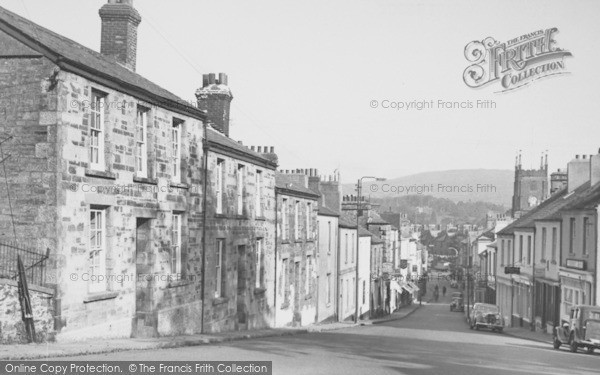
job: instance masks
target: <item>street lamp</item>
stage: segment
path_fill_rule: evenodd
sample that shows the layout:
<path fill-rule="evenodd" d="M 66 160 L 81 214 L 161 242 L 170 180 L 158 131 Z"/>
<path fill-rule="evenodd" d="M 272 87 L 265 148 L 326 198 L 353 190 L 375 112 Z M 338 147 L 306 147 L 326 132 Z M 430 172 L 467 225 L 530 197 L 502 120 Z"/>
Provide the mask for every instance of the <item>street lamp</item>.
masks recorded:
<path fill-rule="evenodd" d="M 355 300 L 355 323 L 358 323 L 359 317 L 359 302 L 359 287 L 360 283 L 359 276 L 359 261 L 360 257 L 359 248 L 360 243 L 359 226 L 359 218 L 362 214 L 361 205 L 361 201 L 362 179 L 371 179 L 379 182 L 387 179 L 371 176 L 364 176 L 358 179 L 357 188 L 357 202 L 356 223 L 357 227 L 356 244 L 356 271 Z"/>

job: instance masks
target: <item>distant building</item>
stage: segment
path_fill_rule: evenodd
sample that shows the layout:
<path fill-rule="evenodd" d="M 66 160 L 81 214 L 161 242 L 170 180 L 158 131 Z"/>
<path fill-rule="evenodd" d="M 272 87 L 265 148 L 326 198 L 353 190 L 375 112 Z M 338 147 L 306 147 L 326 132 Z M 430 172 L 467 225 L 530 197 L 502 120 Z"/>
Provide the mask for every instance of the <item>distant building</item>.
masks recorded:
<path fill-rule="evenodd" d="M 548 171 L 547 156 L 542 158 L 540 169 L 536 169 L 526 170 L 522 168 L 521 159 L 521 154 L 519 154 L 515 165 L 514 192 L 512 206 L 512 217 L 519 217 L 525 212 L 540 204 L 543 201 L 548 198 L 549 194 L 548 181 Z"/>
<path fill-rule="evenodd" d="M 308 188 L 308 176 L 300 173 L 277 173 L 276 178 L 276 200 L 278 209 L 277 232 L 277 287 L 275 310 L 276 326 L 303 326 L 315 322 L 317 314 L 317 262 L 316 258 L 318 254 L 317 241 L 317 217 L 319 209 L 318 204 L 319 195 Z"/>

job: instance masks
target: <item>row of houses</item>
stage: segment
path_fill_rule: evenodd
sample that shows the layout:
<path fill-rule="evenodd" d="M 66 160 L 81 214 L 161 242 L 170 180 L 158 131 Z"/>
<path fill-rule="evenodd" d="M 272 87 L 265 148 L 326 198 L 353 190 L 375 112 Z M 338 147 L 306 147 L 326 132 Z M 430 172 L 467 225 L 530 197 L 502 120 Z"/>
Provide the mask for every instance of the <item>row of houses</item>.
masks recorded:
<path fill-rule="evenodd" d="M 136 73 L 137 27 L 142 19 L 130 0 L 109 0 L 99 11 L 102 23 L 101 54 L 0 7 L 0 156 L 7 184 L 0 191 L 0 290 L 0 308 L 7 314 L 0 324 L 0 341 L 7 342 L 24 340 L 13 265 L 17 255 L 36 254 L 25 268 L 39 276 L 29 284 L 38 339 L 78 340 L 95 337 L 149 337 L 290 326 L 368 317 L 394 310 L 403 292 L 417 293 L 418 286 L 408 284 L 406 266 L 402 286 L 389 275 L 402 268 L 398 230 L 370 209 L 355 219 L 361 203 L 341 195 L 339 172 L 325 178 L 312 169 L 280 171 L 274 146 L 247 147 L 229 136 L 230 105 L 233 98 L 226 74 L 206 74 L 193 102 L 185 101 Z"/>
<path fill-rule="evenodd" d="M 499 305 L 506 322 L 515 326 L 525 326 L 550 333 L 561 322 L 568 319 L 571 307 L 578 305 L 600 305 L 600 282 L 598 278 L 600 263 L 598 244 L 598 213 L 600 202 L 600 154 L 594 155 L 578 155 L 568 163 L 567 168 L 551 174 L 549 184 L 542 172 L 547 171 L 547 164 L 536 171 L 523 171 L 518 160 L 515 173 L 516 186 L 512 219 L 503 218 L 497 221 L 495 229 L 482 234 L 472 243 L 478 246 L 471 254 L 476 259 L 474 266 L 481 278 L 475 288 L 483 292 L 474 299 Z M 520 195 L 528 195 L 530 199 L 519 199 Z M 529 190 L 523 194 L 517 188 Z"/>

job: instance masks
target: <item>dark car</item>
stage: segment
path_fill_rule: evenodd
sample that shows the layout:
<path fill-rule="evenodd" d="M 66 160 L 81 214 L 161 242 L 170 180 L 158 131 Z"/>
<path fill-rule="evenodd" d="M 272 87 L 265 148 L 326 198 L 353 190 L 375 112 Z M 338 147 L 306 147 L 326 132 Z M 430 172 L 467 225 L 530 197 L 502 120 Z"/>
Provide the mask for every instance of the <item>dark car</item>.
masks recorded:
<path fill-rule="evenodd" d="M 471 311 L 469 318 L 469 322 L 470 330 L 474 328 L 478 330 L 481 328 L 488 328 L 494 331 L 502 332 L 504 327 L 504 322 L 499 310 L 499 307 L 495 305 L 483 303 L 475 303 Z"/>
<path fill-rule="evenodd" d="M 587 353 L 591 354 L 596 349 L 600 349 L 600 307 L 596 306 L 579 305 L 571 308 L 570 312 L 569 321 L 565 321 L 559 326 L 555 328 L 553 342 L 554 349 L 558 349 L 562 345 L 568 345 L 572 352 L 576 352 L 581 347 L 586 349 Z"/>

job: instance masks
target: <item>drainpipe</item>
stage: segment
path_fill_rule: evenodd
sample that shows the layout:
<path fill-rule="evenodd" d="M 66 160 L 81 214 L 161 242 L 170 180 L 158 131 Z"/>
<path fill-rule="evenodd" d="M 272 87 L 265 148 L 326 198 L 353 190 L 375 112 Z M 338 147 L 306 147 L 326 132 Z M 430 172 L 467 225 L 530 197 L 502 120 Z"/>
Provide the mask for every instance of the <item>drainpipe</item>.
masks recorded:
<path fill-rule="evenodd" d="M 203 192 L 204 196 L 203 207 L 202 241 L 202 285 L 201 289 L 202 297 L 201 295 L 202 305 L 201 328 L 201 333 L 204 334 L 205 330 L 204 322 L 205 318 L 205 310 L 206 300 L 205 296 L 206 268 L 206 237 L 207 215 L 207 202 L 208 196 L 207 192 L 208 180 L 208 156 L 209 146 L 207 138 L 207 125 L 205 120 L 203 123 L 203 133 L 204 137 L 203 142 L 204 165 L 203 166 L 204 171 Z"/>

